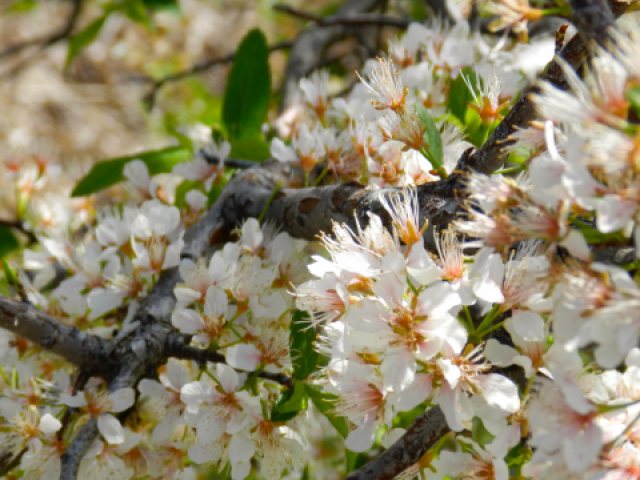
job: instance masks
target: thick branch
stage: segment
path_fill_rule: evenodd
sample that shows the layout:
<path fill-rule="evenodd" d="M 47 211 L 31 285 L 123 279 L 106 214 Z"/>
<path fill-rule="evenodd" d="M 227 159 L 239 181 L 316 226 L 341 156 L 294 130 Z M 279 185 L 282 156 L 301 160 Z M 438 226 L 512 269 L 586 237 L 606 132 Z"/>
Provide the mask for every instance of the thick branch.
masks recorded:
<path fill-rule="evenodd" d="M 47 350 L 64 358 L 71 363 L 78 365 L 91 364 L 101 357 L 101 353 L 107 341 L 99 337 L 82 332 L 78 328 L 65 325 L 41 310 L 29 303 L 5 297 L 0 295 L 0 327 L 27 339 Z"/>
<path fill-rule="evenodd" d="M 450 431 L 442 411 L 439 406 L 432 408 L 417 418 L 404 435 L 389 448 L 359 469 L 349 474 L 344 480 L 390 480 L 414 464 L 444 435 Z"/>
<path fill-rule="evenodd" d="M 520 96 L 508 114 L 488 139 L 475 153 L 468 161 L 459 161 L 456 169 L 461 171 L 470 168 L 482 173 L 491 173 L 500 168 L 505 159 L 503 152 L 504 147 L 513 143 L 507 138 L 514 133 L 518 127 L 525 128 L 531 121 L 536 119 L 536 110 L 531 98 L 531 93 L 539 93 L 539 88 L 536 83 L 524 92 Z M 562 50 L 560 55 L 573 69 L 578 69 L 586 59 L 589 52 L 588 46 L 580 35 L 576 35 Z M 569 87 L 565 80 L 560 63 L 552 61 L 540 79 L 548 82 L 560 89 L 567 90 Z M 616 18 L 623 14 L 627 5 L 623 2 L 610 1 L 613 13 Z M 606 28 L 600 21 L 597 26 L 601 30 Z M 582 29 L 588 31 L 589 27 L 583 24 Z M 603 14 L 604 21 L 607 22 L 607 15 Z"/>

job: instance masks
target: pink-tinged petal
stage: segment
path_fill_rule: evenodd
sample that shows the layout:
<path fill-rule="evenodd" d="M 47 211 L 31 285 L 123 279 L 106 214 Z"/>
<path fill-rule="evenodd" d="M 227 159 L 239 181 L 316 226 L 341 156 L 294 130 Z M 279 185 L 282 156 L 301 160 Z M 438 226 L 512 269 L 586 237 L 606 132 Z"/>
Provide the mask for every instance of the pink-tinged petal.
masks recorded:
<path fill-rule="evenodd" d="M 194 310 L 181 308 L 177 308 L 172 314 L 172 325 L 184 333 L 193 334 L 205 328 L 204 322 L 198 313 Z"/>
<path fill-rule="evenodd" d="M 379 280 L 374 284 L 373 289 L 374 293 L 384 301 L 388 306 L 392 307 L 402 301 L 407 288 L 406 282 L 402 281 L 395 273 L 385 273 L 379 276 Z"/>
<path fill-rule="evenodd" d="M 555 384 L 559 387 L 568 405 L 575 411 L 581 415 L 586 415 L 594 410 L 595 408 L 594 404 L 586 398 L 582 390 L 577 384 L 573 376 L 568 373 L 561 366 L 555 366 L 550 368 Z"/>
<path fill-rule="evenodd" d="M 486 450 L 496 457 L 502 459 L 506 456 L 510 449 L 519 443 L 521 436 L 521 431 L 519 423 L 515 423 L 508 426 L 501 432 L 495 438 L 490 444 L 486 446 Z"/>
<path fill-rule="evenodd" d="M 75 394 L 77 395 L 72 396 L 66 393 L 61 393 L 59 397 L 59 403 L 72 407 L 76 408 L 86 406 L 88 405 L 87 401 L 83 393 Z"/>
<path fill-rule="evenodd" d="M 110 444 L 115 444 L 115 445 L 123 443 L 125 439 L 124 431 L 118 419 L 116 419 L 112 414 L 104 413 L 98 416 L 97 422 L 99 431 L 105 440 Z"/>
<path fill-rule="evenodd" d="M 432 389 L 432 375 L 418 373 L 416 376 L 415 381 L 401 392 L 392 394 L 390 399 L 393 403 L 394 408 L 400 411 L 407 411 L 412 409 L 426 400 L 431 395 Z"/>
<path fill-rule="evenodd" d="M 60 421 L 51 414 L 47 413 L 41 417 L 39 425 L 39 430 L 43 433 L 47 434 L 48 433 L 52 433 L 56 432 L 60 429 L 62 425 Z"/>
<path fill-rule="evenodd" d="M 609 233 L 626 228 L 636 210 L 637 204 L 634 202 L 624 200 L 618 196 L 610 195 L 606 195 L 598 201 L 596 224 L 599 231 L 603 233 Z"/>
<path fill-rule="evenodd" d="M 435 403 L 439 404 L 442 411 L 449 426 L 452 430 L 457 432 L 462 431 L 465 427 L 463 422 L 467 422 L 471 420 L 473 416 L 472 407 L 467 396 L 458 389 L 451 389 L 448 383 L 444 382 L 434 400 Z"/>
<path fill-rule="evenodd" d="M 227 349 L 225 357 L 228 365 L 234 368 L 242 370 L 251 371 L 255 370 L 262 360 L 262 354 L 255 345 L 249 344 L 242 344 L 233 346 Z"/>
<path fill-rule="evenodd" d="M 356 429 L 350 432 L 345 441 L 345 446 L 350 450 L 354 452 L 364 452 L 371 448 L 376 432 L 376 416 L 375 411 L 366 415 Z"/>
<path fill-rule="evenodd" d="M 123 411 L 131 407 L 135 402 L 135 390 L 132 388 L 123 388 L 117 390 L 113 392 L 108 395 L 108 399 L 111 404 L 111 408 L 109 411 L 118 413 Z"/>
<path fill-rule="evenodd" d="M 411 277 L 417 281 L 421 285 L 428 285 L 442 278 L 442 271 L 438 267 L 424 247 L 423 242 L 417 242 L 411 246 L 411 249 L 406 261 L 407 265 L 407 270 Z"/>
<path fill-rule="evenodd" d="M 201 404 L 206 401 L 210 400 L 213 390 L 209 385 L 199 381 L 196 381 L 185 384 L 181 389 L 180 398 L 183 403 L 187 405 L 187 409 L 192 412 L 197 412 Z"/>
<path fill-rule="evenodd" d="M 416 370 L 416 362 L 412 352 L 404 348 L 391 348 L 387 350 L 380 368 L 380 370 L 383 375 L 385 388 L 389 388 L 394 391 L 401 391 L 414 382 Z"/>
<path fill-rule="evenodd" d="M 568 437 L 563 440 L 563 454 L 569 471 L 577 473 L 583 473 L 599 461 L 599 455 L 604 445 L 602 438 L 602 430 L 597 424 L 589 422 L 584 428 Z"/>
<path fill-rule="evenodd" d="M 511 324 L 520 337 L 526 341 L 537 342 L 546 342 L 546 337 L 544 329 L 544 321 L 540 315 L 531 311 L 526 311 L 515 309 L 512 312 Z"/>
<path fill-rule="evenodd" d="M 507 465 L 503 458 L 497 457 L 499 458 L 494 458 L 492 462 L 493 466 L 494 474 L 494 480 L 509 480 L 509 473 Z"/>
<path fill-rule="evenodd" d="M 499 374 L 479 375 L 473 383 L 478 389 L 489 405 L 499 408 L 507 412 L 514 413 L 520 409 L 520 400 L 517 387 L 511 380 Z"/>
<path fill-rule="evenodd" d="M 502 344 L 495 339 L 492 338 L 487 341 L 484 351 L 485 357 L 493 364 L 497 366 L 504 366 L 513 365 L 515 357 L 520 354 L 514 348 Z"/>
<path fill-rule="evenodd" d="M 216 377 L 220 384 L 223 390 L 228 393 L 234 392 L 238 389 L 239 385 L 239 378 L 237 372 L 230 367 L 222 363 L 218 363 L 216 366 Z"/>

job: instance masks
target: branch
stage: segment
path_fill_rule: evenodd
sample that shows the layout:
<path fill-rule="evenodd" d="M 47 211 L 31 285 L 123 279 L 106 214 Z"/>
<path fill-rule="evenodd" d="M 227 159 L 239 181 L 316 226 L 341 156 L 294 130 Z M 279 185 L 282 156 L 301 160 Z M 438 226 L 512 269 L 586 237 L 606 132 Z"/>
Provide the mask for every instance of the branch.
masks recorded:
<path fill-rule="evenodd" d="M 399 474 L 416 463 L 440 438 L 450 431 L 442 411 L 439 406 L 435 406 L 419 416 L 409 428 L 406 433 L 389 448 L 357 470 L 349 474 L 344 480 L 391 480 Z"/>
<path fill-rule="evenodd" d="M 317 26 L 301 31 L 293 44 L 289 57 L 282 87 L 282 97 L 280 107 L 282 111 L 298 103 L 298 88 L 299 80 L 307 75 L 311 71 L 311 67 L 316 64 L 330 45 L 344 38 L 354 34 L 358 26 L 339 24 L 327 26 Z M 347 0 L 337 12 L 334 18 L 350 18 L 371 11 L 378 6 L 381 0 Z"/>
<path fill-rule="evenodd" d="M 299 18 L 311 21 L 320 26 L 332 26 L 336 25 L 353 26 L 387 26 L 406 29 L 414 20 L 392 17 L 386 15 L 367 13 L 353 14 L 348 16 L 336 15 L 326 17 L 322 17 L 300 9 L 281 4 L 275 4 L 272 8 L 277 11 Z"/>
<path fill-rule="evenodd" d="M 165 353 L 167 357 L 173 357 L 183 359 L 194 360 L 200 364 L 206 364 L 206 362 L 219 363 L 226 363 L 225 357 L 217 352 L 213 352 L 207 349 L 202 349 L 190 346 L 191 336 L 175 332 L 173 332 L 166 338 L 165 345 Z M 260 378 L 270 380 L 290 388 L 294 385 L 291 377 L 281 373 L 271 373 L 262 371 L 256 375 Z M 250 375 L 255 372 L 248 372 Z"/>
<path fill-rule="evenodd" d="M 229 158 L 224 158 L 224 166 L 227 167 L 239 169 L 244 169 L 253 168 L 259 165 L 259 163 L 254 161 L 249 160 Z M 215 164 L 220 164 L 220 157 L 214 155 L 205 151 L 206 150 L 200 150 L 200 152 L 203 157 L 208 163 Z"/>
<path fill-rule="evenodd" d="M 531 100 L 531 94 L 540 92 L 537 83 L 522 93 L 509 113 L 494 131 L 487 141 L 466 161 L 459 161 L 456 170 L 464 171 L 469 168 L 482 173 L 491 173 L 500 168 L 504 161 L 503 148 L 513 143 L 508 137 L 514 133 L 518 127 L 524 128 L 537 116 L 534 104 Z M 576 35 L 561 51 L 560 56 L 576 70 L 582 65 L 589 53 L 589 49 L 581 35 Z M 552 61 L 547 67 L 545 72 L 539 79 L 548 82 L 560 89 L 567 90 L 569 87 L 565 80 L 560 64 L 556 61 Z M 613 13 L 616 19 L 623 14 L 628 4 L 609 0 Z M 609 15 L 605 11 L 602 15 L 603 19 L 598 19 L 597 27 L 599 32 L 606 31 L 605 23 L 610 21 Z M 573 13 L 576 18 L 571 18 L 575 22 L 583 22 L 577 19 L 583 10 L 578 10 Z M 591 10 L 585 10 L 585 21 L 593 16 Z M 585 31 L 589 31 L 588 25 L 583 24 L 581 28 Z M 595 2 L 598 0 L 584 0 Z"/>
<path fill-rule="evenodd" d="M 0 295 L 0 327 L 5 329 L 28 340 L 76 365 L 99 365 L 102 357 L 101 353 L 108 342 L 100 337 L 85 333 L 75 327 L 67 326 L 31 304 L 6 297 Z"/>
<path fill-rule="evenodd" d="M 67 20 L 62 28 L 51 34 L 44 36 L 31 39 L 19 44 L 12 45 L 0 53 L 0 59 L 17 54 L 26 48 L 34 46 L 39 46 L 43 49 L 47 48 L 62 40 L 66 39 L 72 32 L 76 24 L 82 9 L 83 0 L 73 0 L 73 5 Z"/>
<path fill-rule="evenodd" d="M 154 81 L 150 92 L 145 96 L 143 100 L 149 110 L 153 108 L 159 91 L 165 84 L 181 80 L 187 77 L 206 71 L 215 66 L 234 62 L 237 52 L 232 52 L 230 54 L 198 63 L 187 69 L 166 76 Z M 293 41 L 289 40 L 285 40 L 269 46 L 268 48 L 270 52 L 292 48 Z"/>

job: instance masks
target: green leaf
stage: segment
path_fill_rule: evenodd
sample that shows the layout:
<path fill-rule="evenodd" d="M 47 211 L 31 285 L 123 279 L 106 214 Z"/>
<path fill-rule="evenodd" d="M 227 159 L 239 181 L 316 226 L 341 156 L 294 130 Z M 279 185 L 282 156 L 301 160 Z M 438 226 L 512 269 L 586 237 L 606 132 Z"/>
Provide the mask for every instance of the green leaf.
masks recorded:
<path fill-rule="evenodd" d="M 626 91 L 626 95 L 627 99 L 630 103 L 631 108 L 633 109 L 638 117 L 640 117 L 640 86 L 635 86 Z"/>
<path fill-rule="evenodd" d="M 318 359 L 318 354 L 315 350 L 313 345 L 316 339 L 316 333 L 309 319 L 309 315 L 305 312 L 300 310 L 296 310 L 293 316 L 290 326 L 290 349 L 294 372 L 294 378 L 297 380 L 303 380 L 316 370 Z"/>
<path fill-rule="evenodd" d="M 495 436 L 490 433 L 485 427 L 481 419 L 475 416 L 472 420 L 472 429 L 471 431 L 472 435 L 472 439 L 477 443 L 482 446 L 486 445 L 490 443 L 494 440 Z"/>
<path fill-rule="evenodd" d="M 439 165 L 442 165 L 443 159 L 443 147 L 440 132 L 433 118 L 426 107 L 421 104 L 417 104 L 416 111 L 422 123 L 426 128 L 424 135 L 425 140 L 429 146 L 428 150 L 431 154 L 435 158 Z"/>
<path fill-rule="evenodd" d="M 271 78 L 268 60 L 269 53 L 265 36 L 259 29 L 253 29 L 245 36 L 237 50 L 235 61 L 229 75 L 225 91 L 222 115 L 222 120 L 230 139 L 255 136 L 259 135 L 262 124 L 265 120 L 269 105 L 271 89 Z"/>
<path fill-rule="evenodd" d="M 271 156 L 269 146 L 262 136 L 258 134 L 239 138 L 230 138 L 231 148 L 230 157 L 256 161 L 263 161 Z"/>
<path fill-rule="evenodd" d="M 224 185 L 222 184 L 214 183 L 211 188 L 208 195 L 208 199 L 207 206 L 210 207 L 216 202 L 219 196 L 222 192 Z"/>
<path fill-rule="evenodd" d="M 125 15 L 131 20 L 144 26 L 147 30 L 151 31 L 154 29 L 154 25 L 147 13 L 147 8 L 145 4 L 142 0 L 127 0 L 121 5 L 123 6 Z"/>
<path fill-rule="evenodd" d="M 95 164 L 89 173 L 82 179 L 77 184 L 72 193 L 73 197 L 85 196 L 96 192 L 122 181 L 124 178 L 122 173 L 125 165 L 129 162 L 136 159 L 140 159 L 147 165 L 150 175 L 171 172 L 174 165 L 182 162 L 190 158 L 192 154 L 190 150 L 180 147 L 170 147 L 160 150 L 150 151 L 144 152 L 134 155 L 107 160 Z"/>
<path fill-rule="evenodd" d="M 177 0 L 143 0 L 143 2 L 149 9 L 154 10 L 159 10 L 168 11 L 174 13 L 180 13 L 180 8 L 179 4 Z"/>
<path fill-rule="evenodd" d="M 308 384 L 305 384 L 305 388 L 308 396 L 312 401 L 314 405 L 320 412 L 326 416 L 329 421 L 336 429 L 341 436 L 345 438 L 348 436 L 349 432 L 347 423 L 344 417 L 335 416 L 334 411 L 335 402 L 338 398 L 337 396 L 323 392 L 317 388 Z"/>
<path fill-rule="evenodd" d="M 294 418 L 298 412 L 306 410 L 308 405 L 306 388 L 303 382 L 295 382 L 294 387 L 283 392 L 276 401 L 272 409 L 271 416 L 271 420 L 275 422 L 283 422 Z"/>
<path fill-rule="evenodd" d="M 68 45 L 68 51 L 65 65 L 65 69 L 68 69 L 73 60 L 82 50 L 84 48 L 96 39 L 111 11 L 107 11 L 100 17 L 90 24 L 83 30 L 69 38 Z"/>
<path fill-rule="evenodd" d="M 471 85 L 476 85 L 477 79 L 475 72 L 471 67 L 468 66 L 463 69 L 453 81 L 451 81 L 448 99 L 448 106 L 451 113 L 463 122 L 465 122 L 465 114 L 468 108 L 468 103 L 473 101 L 473 97 L 463 78 L 463 75 L 469 79 Z"/>
<path fill-rule="evenodd" d="M 0 258 L 2 258 L 14 250 L 18 249 L 20 247 L 20 243 L 18 239 L 10 227 L 2 225 L 0 225 Z"/>
<path fill-rule="evenodd" d="M 184 180 L 184 181 L 180 183 L 176 189 L 175 194 L 175 200 L 174 204 L 178 209 L 183 210 L 187 208 L 186 195 L 188 192 L 195 189 L 196 190 L 202 191 L 203 184 L 200 182 L 188 180 Z"/>

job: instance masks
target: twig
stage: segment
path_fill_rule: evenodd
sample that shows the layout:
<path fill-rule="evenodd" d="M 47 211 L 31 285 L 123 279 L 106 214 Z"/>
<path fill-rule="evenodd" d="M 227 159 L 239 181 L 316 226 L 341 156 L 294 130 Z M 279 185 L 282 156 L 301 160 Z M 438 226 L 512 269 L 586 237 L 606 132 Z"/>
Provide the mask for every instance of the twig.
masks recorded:
<path fill-rule="evenodd" d="M 21 336 L 47 350 L 64 358 L 75 365 L 93 365 L 98 367 L 101 363 L 101 353 L 107 341 L 94 335 L 85 333 L 75 327 L 67 326 L 29 303 L 0 296 L 0 327 Z"/>
<path fill-rule="evenodd" d="M 518 127 L 525 127 L 536 118 L 536 110 L 531 98 L 531 93 L 540 93 L 537 83 L 523 92 L 503 121 L 497 127 L 487 141 L 466 161 L 457 163 L 456 170 L 464 171 L 469 168 L 482 173 L 490 173 L 500 168 L 505 159 L 504 153 L 504 147 L 514 143 L 507 138 L 514 133 Z M 589 53 L 588 46 L 580 35 L 576 35 L 562 50 L 560 56 L 576 70 L 582 65 Z M 545 73 L 538 79 L 549 82 L 560 89 L 567 90 L 569 87 L 565 80 L 562 68 L 558 62 L 552 61 L 547 67 Z M 616 19 L 624 12 L 628 4 L 611 0 L 609 4 L 613 12 Z M 598 27 L 600 31 L 607 31 L 599 19 Z M 607 20 L 608 15 L 604 13 L 602 19 Z M 585 26 L 581 28 L 588 30 Z"/>
<path fill-rule="evenodd" d="M 259 163 L 254 161 L 239 159 L 230 158 L 226 158 L 224 161 L 224 165 L 227 167 L 239 169 L 246 169 L 253 168 L 259 165 Z M 209 163 L 216 164 L 220 163 L 220 157 L 214 155 L 205 151 L 206 150 L 201 150 L 200 152 L 204 159 Z"/>
<path fill-rule="evenodd" d="M 181 80 L 187 77 L 206 71 L 215 66 L 233 62 L 236 56 L 236 51 L 230 54 L 198 63 L 187 69 L 166 76 L 154 81 L 150 92 L 145 96 L 143 100 L 149 110 L 153 108 L 159 91 L 165 84 Z M 291 48 L 294 42 L 290 40 L 285 40 L 269 46 L 268 50 L 272 52 Z"/>
<path fill-rule="evenodd" d="M 187 335 L 174 332 L 167 336 L 165 343 L 165 355 L 172 357 L 193 360 L 201 364 L 208 362 L 217 363 L 226 363 L 225 357 L 217 352 L 212 352 L 207 349 L 202 349 L 190 346 L 191 335 Z M 291 377 L 281 373 L 270 373 L 265 371 L 258 373 L 258 377 L 279 383 L 290 388 L 293 384 Z"/>
<path fill-rule="evenodd" d="M 322 17 L 300 9 L 281 4 L 275 4 L 272 8 L 277 11 L 299 18 L 312 21 L 319 26 L 333 26 L 337 25 L 350 26 L 387 26 L 406 29 L 413 20 L 409 19 L 398 18 L 380 14 L 370 13 L 353 14 L 347 16 L 335 15 L 327 17 Z"/>
<path fill-rule="evenodd" d="M 349 36 L 353 35 L 359 30 L 357 25 L 346 25 L 342 24 L 328 25 L 317 25 L 301 31 L 295 41 L 290 53 L 283 83 L 280 109 L 282 111 L 296 104 L 299 98 L 298 84 L 300 79 L 308 75 L 312 66 L 318 63 L 330 45 Z M 347 0 L 332 18 L 350 18 L 373 10 L 380 4 L 381 0 Z"/>
<path fill-rule="evenodd" d="M 34 38 L 18 44 L 13 45 L 0 52 L 0 60 L 19 53 L 26 48 L 34 46 L 40 46 L 42 50 L 51 46 L 58 42 L 67 38 L 72 32 L 76 24 L 82 9 L 83 0 L 73 0 L 73 5 L 71 11 L 65 24 L 63 27 L 54 33 L 44 36 Z"/>

